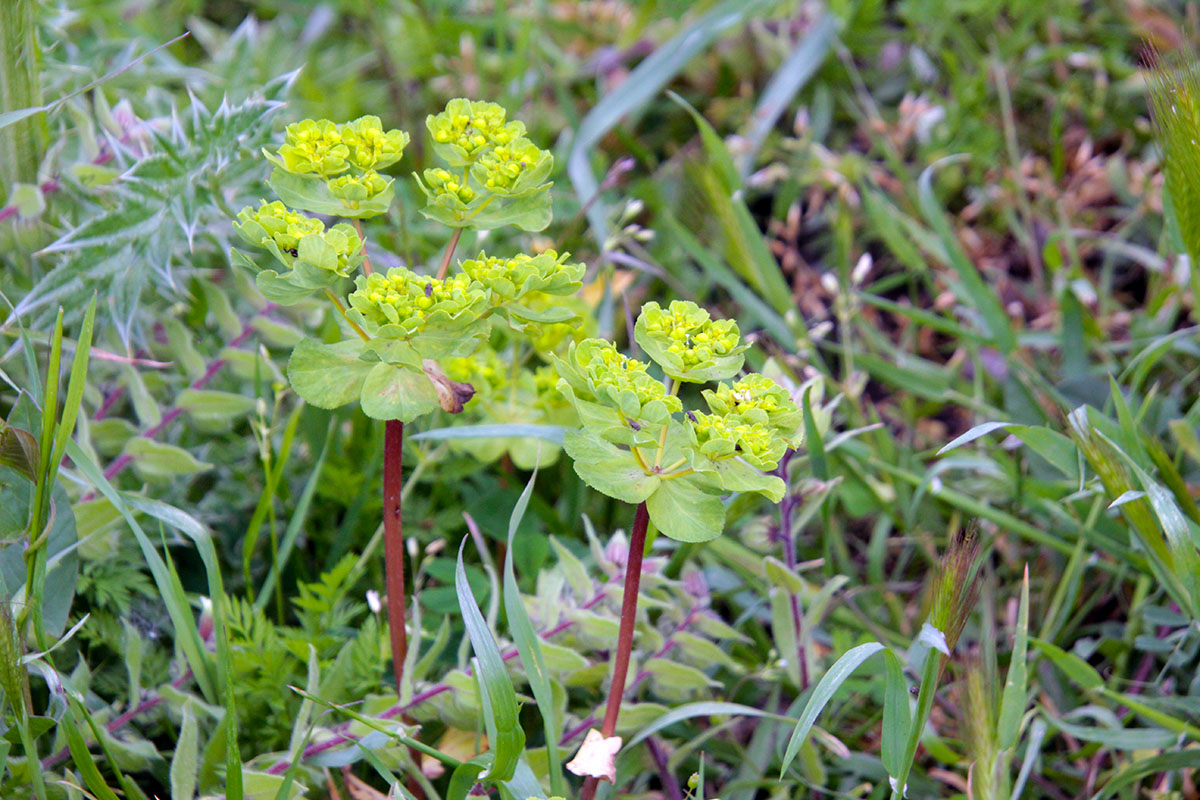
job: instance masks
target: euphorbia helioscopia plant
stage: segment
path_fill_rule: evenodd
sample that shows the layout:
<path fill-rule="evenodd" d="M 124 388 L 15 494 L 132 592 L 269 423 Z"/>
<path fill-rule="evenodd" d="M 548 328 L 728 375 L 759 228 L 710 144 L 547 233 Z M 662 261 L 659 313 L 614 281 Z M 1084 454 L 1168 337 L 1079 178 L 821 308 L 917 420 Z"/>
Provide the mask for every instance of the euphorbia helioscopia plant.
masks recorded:
<path fill-rule="evenodd" d="M 269 183 L 281 200 L 241 210 L 236 227 L 243 240 L 271 254 L 277 262 L 264 269 L 248 254 L 233 250 L 233 262 L 255 270 L 258 288 L 269 301 L 290 305 L 322 291 L 347 323 L 337 342 L 303 338 L 291 353 L 287 373 L 293 389 L 308 403 L 329 410 L 358 400 L 366 416 L 385 421 L 383 508 L 387 602 L 397 693 L 401 692 L 407 650 L 404 561 L 401 508 L 403 425 L 438 409 L 457 414 L 473 393 L 472 385 L 447 378 L 440 362 L 473 357 L 486 342 L 492 325 L 506 325 L 511 332 L 538 335 L 540 325 L 561 323 L 576 316 L 563 305 L 547 307 L 540 297 L 575 294 L 584 268 L 552 252 L 501 259 L 481 254 L 450 274 L 450 266 L 463 229 L 513 225 L 528 231 L 543 229 L 552 219 L 548 177 L 554 158 L 525 138 L 524 124 L 508 120 L 505 110 L 497 104 L 457 99 L 426 120 L 435 153 L 448 167 L 427 169 L 417 181 L 427 200 L 420 213 L 454 229 L 435 276 L 423 275 L 407 267 L 394 267 L 383 273 L 371 270 L 360 220 L 387 212 L 394 198 L 393 181 L 377 171 L 400 161 L 410 136 L 399 130 L 384 131 L 378 118 L 368 116 L 340 126 L 328 120 L 305 120 L 287 127 L 285 142 L 276 153 L 264 152 L 274 167 Z M 329 227 L 303 211 L 355 220 Z M 352 276 L 355 288 L 346 296 L 340 292 Z"/>
<path fill-rule="evenodd" d="M 614 735 L 631 652 L 643 555 L 649 522 L 673 540 L 698 543 L 719 537 L 725 524 L 725 507 L 720 496 L 734 492 L 758 492 L 778 503 L 786 489 L 783 480 L 765 472 L 775 469 L 784 451 L 800 443 L 803 417 L 787 391 L 767 377 L 754 373 L 703 392 L 709 412 L 685 411 L 678 395 L 681 384 L 731 380 L 743 367 L 745 348 L 734 320 L 715 320 L 695 303 L 675 301 L 665 310 L 653 301 L 644 305 L 635 327 L 635 340 L 665 374 L 661 381 L 650 374 L 648 364 L 620 353 L 611 342 L 590 338 L 570 347 L 565 358 L 556 358 L 560 391 L 572 401 L 583 427 L 567 433 L 564 446 L 579 476 L 595 490 L 637 506 L 625 576 L 620 626 L 605 716 L 600 731 L 590 731 L 580 755 L 568 767 L 586 777 L 582 798 L 592 800 L 599 778 L 613 779 L 613 759 L 620 742 Z"/>

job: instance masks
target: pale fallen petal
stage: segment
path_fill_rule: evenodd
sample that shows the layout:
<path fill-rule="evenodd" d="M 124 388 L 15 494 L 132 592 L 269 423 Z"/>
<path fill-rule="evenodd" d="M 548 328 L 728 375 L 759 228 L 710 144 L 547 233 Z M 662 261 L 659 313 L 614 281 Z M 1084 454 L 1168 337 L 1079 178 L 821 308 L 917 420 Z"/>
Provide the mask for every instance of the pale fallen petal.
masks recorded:
<path fill-rule="evenodd" d="M 598 729 L 590 729 L 587 734 L 583 743 L 572 761 L 566 765 L 567 769 L 575 775 L 583 777 L 592 777 L 609 781 L 611 783 L 615 782 L 616 756 L 622 744 L 622 738 L 617 736 L 605 738 Z"/>

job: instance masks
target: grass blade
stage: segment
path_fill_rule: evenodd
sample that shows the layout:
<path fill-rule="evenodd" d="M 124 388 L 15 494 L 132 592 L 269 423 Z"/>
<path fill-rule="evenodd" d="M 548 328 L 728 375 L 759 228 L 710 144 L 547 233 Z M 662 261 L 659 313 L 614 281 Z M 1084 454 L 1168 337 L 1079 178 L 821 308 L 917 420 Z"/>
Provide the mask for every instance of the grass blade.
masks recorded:
<path fill-rule="evenodd" d="M 781 780 L 800 750 L 818 716 L 841 685 L 864 661 L 885 648 L 879 642 L 871 642 L 852 648 L 836 661 L 816 685 L 790 737 L 783 759 L 780 771 Z"/>
<path fill-rule="evenodd" d="M 485 776 L 493 781 L 506 781 L 512 778 L 524 747 L 525 737 L 518 718 L 519 711 L 513 686 L 498 647 L 480 611 L 467 579 L 462 557 L 466 542 L 465 536 L 458 551 L 455 576 L 455 588 L 465 627 L 476 657 L 476 678 L 486 710 L 485 718 L 494 759 Z"/>
<path fill-rule="evenodd" d="M 509 523 L 507 551 L 503 568 L 503 598 L 509 629 L 516 645 L 545 728 L 550 779 L 553 795 L 566 796 L 558 744 L 562 736 L 562 724 L 558 717 L 551 683 L 537 635 L 523 603 L 516 580 L 513 565 L 513 556 L 516 532 L 525 514 L 537 476 L 536 469 L 514 507 Z"/>

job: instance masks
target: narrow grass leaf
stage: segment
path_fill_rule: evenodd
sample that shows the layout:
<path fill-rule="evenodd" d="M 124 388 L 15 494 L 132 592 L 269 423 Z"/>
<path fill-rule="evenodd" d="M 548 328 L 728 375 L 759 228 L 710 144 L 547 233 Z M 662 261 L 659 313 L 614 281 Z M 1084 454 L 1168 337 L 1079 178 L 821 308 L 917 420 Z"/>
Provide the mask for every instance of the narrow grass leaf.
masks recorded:
<path fill-rule="evenodd" d="M 1082 688 L 1086 690 L 1093 690 L 1103 687 L 1104 681 L 1098 672 L 1079 656 L 1065 651 L 1053 644 L 1033 637 L 1034 643 L 1059 669 Z"/>
<path fill-rule="evenodd" d="M 852 648 L 835 662 L 816 685 L 790 737 L 783 759 L 780 771 L 781 780 L 800 750 L 817 718 L 841 685 L 864 661 L 885 648 L 879 642 L 871 642 Z"/>
<path fill-rule="evenodd" d="M 509 523 L 508 542 L 503 570 L 503 597 L 509 629 L 516 645 L 545 728 L 550 779 L 553 794 L 564 797 L 565 793 L 558 742 L 562 736 L 562 724 L 558 717 L 551 680 L 548 673 L 538 637 L 522 601 L 513 566 L 513 554 L 515 550 L 515 534 L 526 512 L 537 474 L 535 470 L 514 507 Z"/>
<path fill-rule="evenodd" d="M 1021 720 L 1025 712 L 1028 676 L 1028 669 L 1026 661 L 1028 641 L 1029 603 L 1029 570 L 1026 564 L 1022 585 L 1013 649 L 1002 695 L 997 727 L 998 744 L 1002 750 L 1009 750 L 1015 747 L 1018 739 Z"/>
<path fill-rule="evenodd" d="M 465 536 L 458 551 L 455 575 L 455 588 L 465 627 L 478 663 L 477 678 L 481 696 L 486 697 L 491 708 L 487 719 L 491 745 L 494 760 L 487 772 L 487 777 L 494 781 L 511 780 L 524 747 L 525 737 L 518 718 L 519 712 L 514 689 L 498 647 L 480 611 L 467 578 L 462 557 L 466 542 Z"/>
<path fill-rule="evenodd" d="M 167 565 L 135 519 L 127 503 L 104 476 L 102 472 L 73 441 L 67 440 L 66 451 L 78 470 L 122 515 L 136 539 L 171 619 L 176 641 L 189 665 L 206 700 L 211 703 L 217 703 L 217 680 L 210 660 L 207 656 L 193 615 L 181 588 L 173 580 Z"/>
<path fill-rule="evenodd" d="M 908 687 L 899 658 L 890 650 L 884 650 L 884 656 L 886 671 L 886 680 L 882 728 L 881 757 L 885 768 L 891 777 L 898 777 L 904 769 L 903 758 L 911 726 Z"/>

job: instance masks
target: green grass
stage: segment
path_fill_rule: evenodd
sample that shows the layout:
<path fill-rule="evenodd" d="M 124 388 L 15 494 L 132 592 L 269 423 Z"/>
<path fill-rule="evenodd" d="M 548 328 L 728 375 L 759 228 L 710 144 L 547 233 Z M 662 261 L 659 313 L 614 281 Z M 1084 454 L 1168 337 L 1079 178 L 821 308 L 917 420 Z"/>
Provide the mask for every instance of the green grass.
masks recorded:
<path fill-rule="evenodd" d="M 581 779 L 562 768 L 603 715 L 631 509 L 588 490 L 559 449 L 559 427 L 510 427 L 503 446 L 464 426 L 527 424 L 516 394 L 483 396 L 458 417 L 440 412 L 411 426 L 404 450 L 411 693 L 396 697 L 385 614 L 380 492 L 383 428 L 350 406 L 330 413 L 303 403 L 288 386 L 286 356 L 304 334 L 333 340 L 340 321 L 322 302 L 272 307 L 229 257 L 236 209 L 270 196 L 260 155 L 290 121 L 375 114 L 414 136 L 397 176 L 395 209 L 365 225 L 373 263 L 435 272 L 448 234 L 415 212 L 423 198 L 408 174 L 434 164 L 423 120 L 458 95 L 503 102 L 555 156 L 554 225 L 539 235 L 508 229 L 463 237 L 460 254 L 553 248 L 589 265 L 578 330 L 606 335 L 637 356 L 631 325 L 643 302 L 689 299 L 740 323 L 750 368 L 790 385 L 805 412 L 805 440 L 780 473 L 790 488 L 783 503 L 732 496 L 722 539 L 682 546 L 650 531 L 632 662 L 618 725 L 617 794 L 725 798 L 893 795 L 888 776 L 907 781 L 909 795 L 1004 798 L 1122 797 L 1183 791 L 1200 735 L 1200 555 L 1200 312 L 1181 255 L 1193 252 L 1186 125 L 1146 96 L 1194 83 L 1179 4 L 1134 9 L 1124 4 L 833 2 L 824 19 L 797 3 L 336 3 L 304 3 L 226 4 L 101 2 L 67 13 L 34 3 L 39 95 L 21 105 L 5 92 L 0 115 L 0 154 L 37 147 L 39 189 L 0 186 L 0 592 L 11 606 L 0 642 L 0 796 L 95 797 L 348 797 L 347 781 L 432 799 L 465 797 L 479 774 L 501 796 L 580 792 Z M 926 625 L 952 588 L 960 635 L 943 657 Z M 1141 58 L 1149 29 L 1175 73 L 1152 74 Z M 945 555 L 975 525 L 980 556 L 967 567 Z M 542 442 L 536 483 L 524 465 Z"/>

